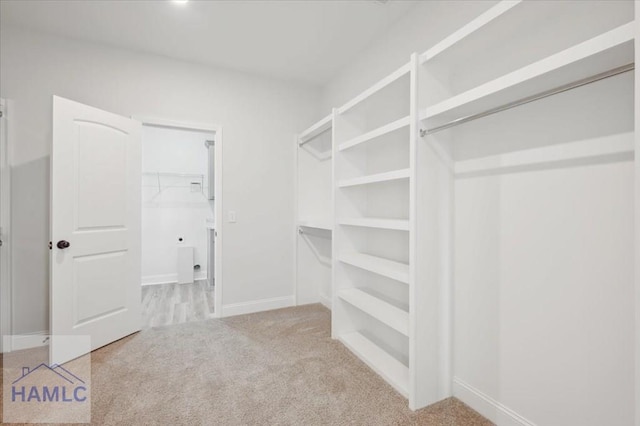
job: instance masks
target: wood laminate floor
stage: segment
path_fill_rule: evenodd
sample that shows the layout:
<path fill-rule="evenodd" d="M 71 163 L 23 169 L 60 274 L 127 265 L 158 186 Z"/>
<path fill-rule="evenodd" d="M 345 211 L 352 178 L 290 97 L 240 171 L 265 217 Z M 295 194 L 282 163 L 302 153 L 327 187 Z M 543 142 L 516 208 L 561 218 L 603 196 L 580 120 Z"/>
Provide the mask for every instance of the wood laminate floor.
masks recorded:
<path fill-rule="evenodd" d="M 142 286 L 142 308 L 143 328 L 147 328 L 205 320 L 213 317 L 214 309 L 213 290 L 206 281 L 197 281 L 192 284 L 167 284 Z"/>

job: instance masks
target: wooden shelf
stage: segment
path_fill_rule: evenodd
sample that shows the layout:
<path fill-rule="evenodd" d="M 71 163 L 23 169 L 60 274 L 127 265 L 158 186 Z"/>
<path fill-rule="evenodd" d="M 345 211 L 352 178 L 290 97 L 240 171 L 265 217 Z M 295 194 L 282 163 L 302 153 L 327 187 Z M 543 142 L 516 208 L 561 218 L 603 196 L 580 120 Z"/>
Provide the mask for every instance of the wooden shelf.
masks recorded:
<path fill-rule="evenodd" d="M 405 231 L 409 231 L 409 220 L 395 219 L 367 218 L 344 218 L 338 220 L 338 224 L 348 226 L 353 226 L 373 228 Z"/>
<path fill-rule="evenodd" d="M 602 73 L 634 62 L 634 23 L 629 23 L 558 53 L 493 80 L 427 108 L 420 112 L 420 120 L 427 120 L 427 126 L 433 128 L 466 117 L 475 115 L 548 90 Z"/>
<path fill-rule="evenodd" d="M 349 187 L 368 184 L 392 181 L 397 180 L 404 179 L 408 179 L 410 176 L 410 169 L 404 169 L 381 173 L 371 175 L 348 179 L 343 180 L 338 183 L 338 187 Z"/>
<path fill-rule="evenodd" d="M 409 313 L 406 311 L 396 306 L 362 290 L 357 288 L 342 289 L 338 293 L 339 298 L 343 300 L 393 329 L 406 336 L 409 334 Z"/>
<path fill-rule="evenodd" d="M 323 230 L 332 231 L 333 227 L 331 223 L 329 222 L 322 221 L 318 220 L 304 220 L 298 222 L 298 226 Z"/>
<path fill-rule="evenodd" d="M 361 103 L 373 95 L 391 84 L 397 80 L 410 72 L 411 64 L 407 63 L 389 75 L 373 85 L 368 89 L 363 92 L 341 107 L 337 109 L 337 114 L 344 114 L 352 108 Z"/>
<path fill-rule="evenodd" d="M 372 369 L 381 376 L 401 394 L 405 397 L 408 397 L 409 379 L 409 368 L 360 333 L 356 332 L 351 332 L 340 335 L 339 340 Z"/>
<path fill-rule="evenodd" d="M 344 263 L 387 277 L 406 284 L 409 284 L 410 277 L 409 272 L 409 265 L 404 263 L 398 262 L 375 256 L 354 252 L 341 254 L 338 259 Z"/>
<path fill-rule="evenodd" d="M 342 151 L 372 140 L 407 126 L 410 124 L 410 116 L 404 117 L 375 129 L 364 134 L 349 140 L 339 145 L 338 149 Z"/>

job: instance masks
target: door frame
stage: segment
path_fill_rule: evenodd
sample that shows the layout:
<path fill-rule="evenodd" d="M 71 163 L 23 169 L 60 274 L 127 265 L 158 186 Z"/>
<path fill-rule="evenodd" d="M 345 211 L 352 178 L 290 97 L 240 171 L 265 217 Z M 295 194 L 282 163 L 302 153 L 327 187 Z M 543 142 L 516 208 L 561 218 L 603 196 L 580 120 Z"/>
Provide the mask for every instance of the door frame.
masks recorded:
<path fill-rule="evenodd" d="M 185 122 L 155 118 L 134 116 L 133 118 L 141 122 L 143 127 L 148 126 L 214 133 L 215 137 L 214 151 L 215 153 L 215 168 L 214 211 L 215 229 L 216 235 L 214 241 L 214 278 L 215 282 L 214 287 L 214 317 L 219 318 L 222 316 L 223 281 L 222 266 L 222 261 L 223 257 L 222 250 L 223 232 L 222 228 L 223 220 L 223 178 L 223 131 L 222 126 L 212 124 Z"/>
<path fill-rule="evenodd" d="M 0 137 L 0 160 L 1 164 L 0 185 L 1 206 L 0 211 L 0 225 L 3 231 L 3 246 L 0 252 L 0 262 L 3 266 L 0 272 L 0 353 L 12 351 L 12 339 L 3 337 L 12 335 L 12 300 L 11 255 L 12 248 L 11 239 L 11 163 L 11 153 L 12 127 L 9 117 L 10 101 L 0 98 L 0 119 L 3 128 Z"/>

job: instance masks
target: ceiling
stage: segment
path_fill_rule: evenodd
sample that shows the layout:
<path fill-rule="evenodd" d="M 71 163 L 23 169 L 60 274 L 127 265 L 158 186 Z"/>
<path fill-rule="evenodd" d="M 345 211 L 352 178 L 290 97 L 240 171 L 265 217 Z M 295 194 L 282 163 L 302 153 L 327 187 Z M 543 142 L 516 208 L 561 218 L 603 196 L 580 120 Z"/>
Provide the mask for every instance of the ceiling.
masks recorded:
<path fill-rule="evenodd" d="M 361 51 L 401 16 L 407 13 L 417 1 L 338 0 L 190 1 L 182 4 L 171 0 L 142 1 L 138 0 L 120 1 L 111 0 L 73 1 L 42 0 L 37 1 L 1 0 L 0 5 L 0 24 L 4 26 L 8 24 L 49 33 L 163 55 L 175 58 L 315 84 L 324 84 Z"/>

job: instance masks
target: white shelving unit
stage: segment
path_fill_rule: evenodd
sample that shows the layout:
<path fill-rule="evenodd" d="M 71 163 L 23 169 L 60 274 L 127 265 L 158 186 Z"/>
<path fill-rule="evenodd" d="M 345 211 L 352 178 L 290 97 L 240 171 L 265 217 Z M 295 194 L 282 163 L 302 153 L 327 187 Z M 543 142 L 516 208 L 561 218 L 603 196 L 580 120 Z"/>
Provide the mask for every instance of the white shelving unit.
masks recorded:
<path fill-rule="evenodd" d="M 487 325 L 487 318 L 473 316 L 484 314 L 492 319 L 512 290 L 530 277 L 532 256 L 517 257 L 524 246 L 546 241 L 540 259 L 564 246 L 596 265 L 607 251 L 568 234 L 535 227 L 540 212 L 571 211 L 574 202 L 588 207 L 588 195 L 594 190 L 618 203 L 619 187 L 604 188 L 607 177 L 588 165 L 610 165 L 615 174 L 628 173 L 628 163 L 634 161 L 634 150 L 640 143 L 638 127 L 640 88 L 633 71 L 638 57 L 640 24 L 634 21 L 632 2 L 543 2 L 514 0 L 499 2 L 425 52 L 406 63 L 296 138 L 299 170 L 303 147 L 308 147 L 315 161 L 329 161 L 320 174 L 298 179 L 298 198 L 320 193 L 333 200 L 304 213 L 305 202 L 298 202 L 298 229 L 331 237 L 332 335 L 403 395 L 414 410 L 456 395 L 498 424 L 511 412 L 478 397 L 465 382 L 466 354 L 475 352 L 469 341 L 489 352 L 504 348 L 485 346 L 484 334 L 495 332 L 501 345 L 511 345 L 498 330 L 476 328 Z M 559 180 L 543 188 L 538 187 L 558 173 L 570 175 L 570 184 L 589 188 L 582 197 L 550 195 L 568 182 Z M 331 128 L 331 153 L 314 148 L 312 140 Z M 621 222 L 604 213 L 597 223 L 619 233 Z M 330 182 L 332 197 L 304 186 L 307 182 Z M 551 274 L 535 286 L 565 285 Z M 630 248 L 614 247 L 621 252 L 610 263 L 622 262 Z M 564 265 L 553 264 L 567 277 L 579 273 Z M 453 308 L 471 295 L 479 302 Z M 583 235 L 598 231 L 589 225 Z M 573 280 L 585 284 L 591 277 Z M 538 204 L 525 208 L 533 198 Z M 559 225 L 551 219 L 549 229 Z M 500 375 L 484 377 L 489 382 Z M 577 221 L 573 227 L 590 223 Z"/>
<path fill-rule="evenodd" d="M 422 137 L 454 128 L 439 138 L 442 142 L 435 148 L 451 167 L 466 169 L 468 165 L 459 163 L 499 154 L 541 148 L 535 144 L 506 148 L 491 149 L 497 144 L 486 138 L 483 142 L 483 148 L 462 152 L 456 148 L 465 145 L 461 140 L 477 129 L 463 124 L 488 117 L 494 121 L 488 124 L 498 123 L 500 118 L 490 117 L 502 112 L 509 117 L 500 123 L 503 128 L 512 115 L 508 110 L 624 74 L 630 82 L 634 64 L 634 41 L 637 35 L 637 24 L 633 20 L 633 4 L 621 2 L 614 7 L 603 3 L 577 2 L 558 2 L 541 5 L 531 1 L 503 0 L 420 55 L 420 116 Z M 512 30 L 521 27 L 525 29 L 537 26 L 543 21 L 545 25 L 533 38 Z M 603 146 L 595 149 L 594 156 L 603 151 L 611 153 L 612 148 Z M 547 148 L 548 157 L 561 157 L 562 153 Z M 448 79 L 441 78 L 444 72 L 448 73 L 453 69 L 459 70 Z M 501 157 L 501 161 L 518 162 L 508 157 Z M 509 47 L 501 42 L 511 36 Z M 485 46 L 479 59 L 478 45 Z M 459 71 L 473 69 L 473 73 Z M 621 145 L 631 147 L 629 141 Z"/>
<path fill-rule="evenodd" d="M 633 22 L 632 3 L 583 2 L 541 2 L 537 1 L 501 1 L 467 24 L 392 73 L 333 113 L 333 168 L 334 195 L 332 335 L 409 400 L 409 408 L 417 409 L 458 393 L 459 381 L 453 368 L 454 320 L 454 287 L 473 285 L 465 281 L 470 274 L 487 269 L 484 260 L 495 254 L 487 229 L 471 226 L 484 220 L 488 229 L 505 215 L 488 195 L 502 199 L 493 186 L 475 188 L 474 179 L 522 172 L 571 168 L 585 164 L 633 161 L 634 146 L 639 144 L 629 106 L 638 95 L 638 86 L 633 92 L 633 68 L 637 51 L 638 23 Z M 498 421 L 482 401 L 466 400 L 494 421 Z M 487 205 L 500 213 L 492 222 L 487 217 Z M 468 321 L 464 310 L 456 312 L 455 320 Z M 598 93 L 614 101 L 601 107 Z M 465 246 L 480 244 L 472 254 L 464 252 Z M 463 199 L 475 191 L 480 191 L 473 202 Z M 533 194 L 544 202 L 544 192 Z"/>
<path fill-rule="evenodd" d="M 295 171 L 296 192 L 295 205 L 296 228 L 294 236 L 295 240 L 295 251 L 294 278 L 297 304 L 322 303 L 331 309 L 331 241 L 333 225 L 332 200 L 332 118 L 330 114 L 295 137 L 296 162 Z"/>
<path fill-rule="evenodd" d="M 419 117 L 431 127 L 442 126 L 472 116 L 499 108 L 504 108 L 514 102 L 538 96 L 551 90 L 556 90 L 603 74 L 628 70 L 634 61 L 634 42 L 635 24 L 631 22 L 621 26 L 526 66 L 423 109 Z"/>
<path fill-rule="evenodd" d="M 547 371 L 557 363 L 556 354 L 587 352 L 605 365 L 609 357 L 592 342 L 572 341 L 553 346 L 552 354 L 533 359 L 524 354 L 558 337 L 555 326 L 562 328 L 563 335 L 578 334 L 587 325 L 568 322 L 551 306 L 568 306 L 578 311 L 588 304 L 589 297 L 615 299 L 614 293 L 629 289 L 630 264 L 618 260 L 630 252 L 631 221 L 627 196 L 632 183 L 629 177 L 634 160 L 634 146 L 640 145 L 637 127 L 639 88 L 634 85 L 634 63 L 638 55 L 639 23 L 633 21 L 633 2 L 539 2 L 503 0 L 420 55 L 419 80 L 420 139 L 417 145 L 417 216 L 430 218 L 420 225 L 415 249 L 422 254 L 415 273 L 437 301 L 436 327 L 430 331 L 438 344 L 425 352 L 440 361 L 427 375 L 441 384 L 435 393 L 438 399 L 453 394 L 497 424 L 529 424 L 526 399 L 543 400 L 546 388 L 516 367 L 505 374 L 504 366 L 529 365 L 539 371 Z M 628 364 L 626 355 L 617 358 L 624 366 L 613 370 L 621 384 Z M 615 336 L 630 325 L 620 321 L 605 333 Z M 496 388 L 515 390 L 516 398 L 490 394 Z M 611 209 L 601 215 L 592 208 L 593 199 Z M 564 381 L 573 382 L 588 371 L 566 373 Z M 538 413 L 537 424 L 554 422 Z M 605 247 L 597 235 L 613 243 Z M 604 279 L 592 271 L 606 271 Z M 545 321 L 537 320 L 543 309 Z M 488 402 L 483 393 L 496 399 Z M 609 278 L 622 273 L 626 278 Z"/>
<path fill-rule="evenodd" d="M 424 397 L 430 379 L 425 377 L 423 364 L 429 362 L 423 352 L 425 328 L 416 322 L 421 305 L 415 288 L 419 285 L 415 272 L 416 246 L 416 145 L 418 114 L 416 99 L 418 59 L 415 54 L 409 62 L 342 107 L 334 110 L 334 182 L 335 218 L 334 241 L 332 334 L 404 396 L 408 398 L 410 407 L 416 409 L 431 402 Z"/>

